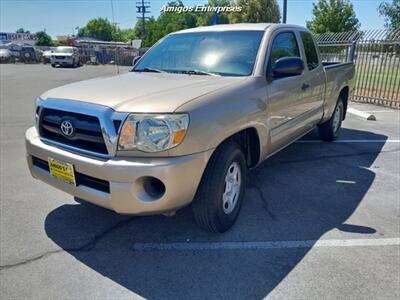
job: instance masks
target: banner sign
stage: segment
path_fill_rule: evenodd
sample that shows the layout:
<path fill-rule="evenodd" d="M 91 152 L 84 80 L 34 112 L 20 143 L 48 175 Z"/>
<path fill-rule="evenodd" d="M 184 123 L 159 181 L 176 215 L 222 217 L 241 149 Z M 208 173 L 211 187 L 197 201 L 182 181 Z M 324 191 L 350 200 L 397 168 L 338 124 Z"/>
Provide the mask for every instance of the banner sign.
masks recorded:
<path fill-rule="evenodd" d="M 36 34 L 24 33 L 10 33 L 0 32 L 0 40 L 13 41 L 24 41 L 28 42 L 28 41 L 32 42 L 33 41 L 37 41 L 37 37 Z"/>

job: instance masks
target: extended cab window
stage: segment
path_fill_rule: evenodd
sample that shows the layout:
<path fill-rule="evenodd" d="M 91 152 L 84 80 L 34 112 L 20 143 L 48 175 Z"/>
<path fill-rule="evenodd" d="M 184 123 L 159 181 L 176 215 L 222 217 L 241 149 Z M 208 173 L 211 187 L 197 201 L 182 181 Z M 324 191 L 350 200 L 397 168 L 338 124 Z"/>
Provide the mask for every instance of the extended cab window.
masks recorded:
<path fill-rule="evenodd" d="M 309 70 L 312 70 L 318 67 L 319 63 L 317 51 L 312 37 L 310 33 L 302 31 L 301 36 L 303 43 L 304 48 L 307 61 L 307 66 Z"/>
<path fill-rule="evenodd" d="M 271 73 L 274 67 L 277 60 L 284 57 L 300 57 L 299 48 L 297 43 L 296 38 L 293 32 L 284 32 L 279 34 L 274 38 L 271 50 L 270 57 L 268 65 L 268 73 Z"/>

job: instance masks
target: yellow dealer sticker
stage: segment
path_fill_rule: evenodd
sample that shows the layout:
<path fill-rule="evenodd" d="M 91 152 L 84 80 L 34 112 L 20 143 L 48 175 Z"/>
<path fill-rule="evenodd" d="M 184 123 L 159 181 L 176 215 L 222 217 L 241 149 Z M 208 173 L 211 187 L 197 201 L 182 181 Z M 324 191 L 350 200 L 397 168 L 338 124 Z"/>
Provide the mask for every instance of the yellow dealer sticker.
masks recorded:
<path fill-rule="evenodd" d="M 50 158 L 48 158 L 48 162 L 50 171 L 50 174 L 54 177 L 73 185 L 76 185 L 74 170 L 74 168 L 72 164 L 63 162 Z"/>

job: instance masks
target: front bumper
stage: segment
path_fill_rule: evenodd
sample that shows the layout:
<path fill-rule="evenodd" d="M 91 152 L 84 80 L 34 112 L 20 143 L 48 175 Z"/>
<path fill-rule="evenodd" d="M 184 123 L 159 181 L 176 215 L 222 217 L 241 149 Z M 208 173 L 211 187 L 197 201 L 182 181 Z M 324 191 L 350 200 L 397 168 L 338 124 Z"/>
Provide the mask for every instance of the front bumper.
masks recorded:
<path fill-rule="evenodd" d="M 72 57 L 68 57 L 68 58 L 61 59 L 53 58 L 50 59 L 51 64 L 60 65 L 72 65 L 74 61 Z"/>
<path fill-rule="evenodd" d="M 25 136 L 28 165 L 32 176 L 72 195 L 97 205 L 113 210 L 118 213 L 127 214 L 155 214 L 175 210 L 186 205 L 191 202 L 195 194 L 205 168 L 213 150 L 179 157 L 153 158 L 132 158 L 118 157 L 107 160 L 103 160 L 69 152 L 51 145 L 45 144 L 39 137 L 35 127 L 27 129 Z M 73 164 L 76 173 L 86 175 L 109 183 L 109 192 L 105 192 L 98 189 L 81 184 L 74 186 L 51 176 L 48 171 L 34 164 L 35 158 L 46 162 L 49 157 Z M 154 178 L 161 181 L 165 187 L 165 192 L 156 199 L 147 195 L 143 185 L 143 178 Z"/>

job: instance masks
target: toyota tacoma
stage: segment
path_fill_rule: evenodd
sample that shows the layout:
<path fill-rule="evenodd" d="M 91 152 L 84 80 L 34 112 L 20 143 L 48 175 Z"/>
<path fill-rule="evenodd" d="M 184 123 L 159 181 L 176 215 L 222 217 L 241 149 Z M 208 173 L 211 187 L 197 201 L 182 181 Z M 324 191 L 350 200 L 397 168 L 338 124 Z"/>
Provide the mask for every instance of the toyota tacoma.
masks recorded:
<path fill-rule="evenodd" d="M 122 214 L 144 215 L 149 214 L 170 214 L 191 203 L 197 223 L 207 230 L 220 233 L 229 229 L 237 219 L 244 197 L 247 171 L 317 127 L 322 141 L 332 141 L 338 136 L 353 86 L 354 66 L 352 59 L 355 49 L 350 49 L 347 62 L 323 63 L 312 34 L 303 27 L 281 24 L 235 24 L 193 28 L 169 34 L 158 42 L 142 57 L 138 60 L 131 71 L 125 74 L 83 81 L 62 86 L 46 92 L 36 99 L 36 125 L 26 131 L 26 144 L 28 164 L 32 176 L 72 195 L 79 201 L 87 201 Z"/>

